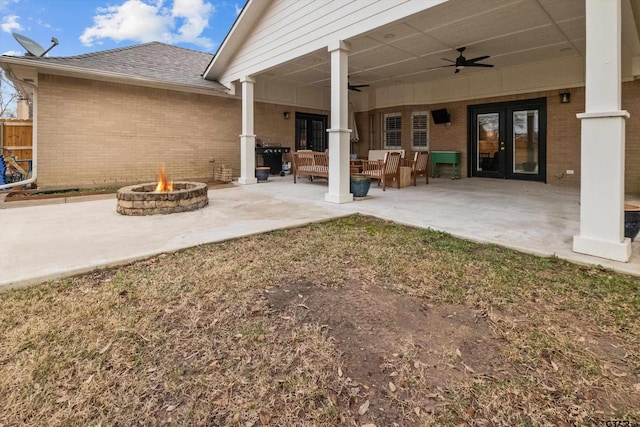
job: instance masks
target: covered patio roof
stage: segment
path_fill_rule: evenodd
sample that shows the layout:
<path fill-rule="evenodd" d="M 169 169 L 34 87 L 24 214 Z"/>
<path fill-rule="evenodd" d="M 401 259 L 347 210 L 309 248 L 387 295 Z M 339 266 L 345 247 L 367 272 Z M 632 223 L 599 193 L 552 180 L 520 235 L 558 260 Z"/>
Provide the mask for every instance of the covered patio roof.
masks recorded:
<path fill-rule="evenodd" d="M 350 45 L 348 70 L 351 84 L 368 84 L 367 92 L 391 86 L 420 83 L 456 77 L 461 80 L 482 73 L 500 73 L 507 79 L 511 73 L 522 72 L 522 65 L 544 62 L 551 64 L 566 63 L 584 77 L 584 60 L 586 45 L 584 0 L 519 0 L 515 1 L 491 0 L 450 0 L 395 21 L 345 39 Z M 289 88 L 310 87 L 329 89 L 331 76 L 330 57 L 326 46 L 274 65 L 269 59 L 256 63 L 249 71 L 252 76 L 280 81 Z M 640 75 L 640 3 L 622 0 L 622 79 L 630 79 Z M 494 64 L 494 68 L 467 68 L 454 76 L 454 67 L 441 67 L 452 64 L 442 58 L 455 61 L 460 47 L 465 47 L 464 56 L 468 59 L 487 55 L 491 58 L 480 62 Z M 218 78 L 216 72 L 231 61 L 223 47 L 205 73 L 205 78 Z M 345 3 L 345 13 L 349 13 L 349 24 L 357 28 L 358 10 L 348 10 Z M 325 15 L 321 7 L 313 12 L 317 19 L 336 19 Z M 247 8 L 264 8 L 269 2 L 249 2 Z M 251 27 L 247 20 L 258 19 L 249 13 L 244 22 L 241 18 L 236 24 Z M 584 85 L 582 81 L 560 81 L 559 84 Z M 235 44 L 243 34 L 234 34 L 232 29 Z M 554 72 L 558 69 L 552 65 L 547 72 Z"/>

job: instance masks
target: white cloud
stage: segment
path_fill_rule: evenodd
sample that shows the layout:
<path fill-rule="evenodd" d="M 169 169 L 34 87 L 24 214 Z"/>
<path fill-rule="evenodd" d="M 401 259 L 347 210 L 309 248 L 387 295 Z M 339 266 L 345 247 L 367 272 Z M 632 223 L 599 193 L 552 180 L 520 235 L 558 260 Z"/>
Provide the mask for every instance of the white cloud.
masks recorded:
<path fill-rule="evenodd" d="M 17 3 L 20 1 L 18 0 L 0 0 L 0 10 L 6 9 L 11 3 Z"/>
<path fill-rule="evenodd" d="M 15 31 L 22 30 L 23 28 L 18 21 L 21 17 L 14 15 L 7 15 L 2 18 L 2 24 L 0 24 L 0 28 L 5 32 L 10 33 Z"/>
<path fill-rule="evenodd" d="M 235 9 L 236 15 L 239 15 L 243 8 L 241 5 L 240 7 L 237 3 L 234 5 Z"/>
<path fill-rule="evenodd" d="M 157 40 L 167 42 L 170 38 L 171 18 L 161 9 L 161 5 L 150 5 L 139 0 L 129 0 L 119 6 L 113 6 L 98 9 L 98 15 L 94 17 L 94 26 L 85 29 L 79 40 L 85 45 L 91 46 L 95 40 L 110 38 L 116 41 L 131 40 L 146 42 Z"/>
<path fill-rule="evenodd" d="M 203 0 L 173 0 L 172 7 L 164 7 L 164 0 L 127 0 L 120 5 L 97 9 L 98 14 L 94 18 L 94 26 L 85 29 L 79 40 L 85 45 L 90 46 L 104 38 L 109 38 L 116 41 L 131 40 L 141 42 L 159 41 L 167 43 L 191 43 L 209 49 L 213 48 L 214 44 L 210 38 L 200 36 L 207 27 L 210 17 L 215 9 L 213 5 Z"/>
<path fill-rule="evenodd" d="M 0 54 L 0 55 L 15 56 L 23 56 L 24 54 L 24 52 L 17 51 L 13 50 L 11 50 L 1 53 Z"/>
<path fill-rule="evenodd" d="M 178 34 L 174 35 L 174 42 L 187 42 L 208 48 L 213 48 L 213 43 L 210 39 L 200 36 L 204 30 L 208 27 L 208 21 L 215 9 L 212 4 L 203 2 L 203 0 L 174 0 L 173 7 L 171 11 L 172 17 L 182 19 L 183 23 L 178 29 Z"/>

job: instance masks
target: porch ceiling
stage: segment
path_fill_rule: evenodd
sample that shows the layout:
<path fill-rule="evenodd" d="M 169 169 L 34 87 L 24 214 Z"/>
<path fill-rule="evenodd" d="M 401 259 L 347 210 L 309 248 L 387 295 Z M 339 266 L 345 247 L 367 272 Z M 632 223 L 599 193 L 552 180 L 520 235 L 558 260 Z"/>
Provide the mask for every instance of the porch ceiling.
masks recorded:
<path fill-rule="evenodd" d="M 456 48 L 467 47 L 463 55 L 468 59 L 490 54 L 482 63 L 494 64 L 495 68 L 465 68 L 457 76 L 488 72 L 526 63 L 573 56 L 585 56 L 585 0 L 517 0 L 513 1 L 495 0 L 451 0 L 445 3 L 385 26 L 350 39 L 349 72 L 351 84 L 370 84 L 372 89 L 401 84 L 408 84 L 454 77 L 455 67 L 441 67 L 452 63 L 441 59 L 446 58 L 454 61 L 458 55 Z M 330 55 L 324 50 L 314 52 L 266 71 L 264 75 L 275 79 L 282 80 L 295 87 L 302 86 L 330 87 Z M 623 57 L 640 57 L 640 46 L 635 16 L 639 11 L 627 0 L 623 0 Z"/>

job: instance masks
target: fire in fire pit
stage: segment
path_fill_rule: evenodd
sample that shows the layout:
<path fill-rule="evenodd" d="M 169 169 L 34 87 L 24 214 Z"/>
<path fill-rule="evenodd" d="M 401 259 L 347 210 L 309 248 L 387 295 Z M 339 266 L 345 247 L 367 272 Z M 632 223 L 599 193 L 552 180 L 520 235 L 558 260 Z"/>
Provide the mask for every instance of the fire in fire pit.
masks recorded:
<path fill-rule="evenodd" d="M 165 169 L 164 164 L 159 170 L 158 177 L 158 181 L 155 190 L 157 192 L 169 191 L 173 191 L 173 182 L 169 181 L 165 171 Z"/>
<path fill-rule="evenodd" d="M 140 216 L 144 215 L 165 214 L 197 210 L 208 205 L 207 184 L 194 182 L 170 182 L 167 177 L 163 166 L 159 172 L 158 183 L 139 184 L 122 188 L 117 192 L 117 212 L 124 215 L 133 215 Z"/>

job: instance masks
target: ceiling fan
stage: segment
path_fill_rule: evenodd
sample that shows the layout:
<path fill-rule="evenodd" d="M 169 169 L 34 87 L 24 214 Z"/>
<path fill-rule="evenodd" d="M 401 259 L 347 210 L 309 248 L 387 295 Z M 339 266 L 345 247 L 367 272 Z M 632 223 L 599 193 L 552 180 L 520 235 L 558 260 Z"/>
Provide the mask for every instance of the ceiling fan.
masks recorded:
<path fill-rule="evenodd" d="M 361 92 L 360 88 L 364 87 L 368 87 L 370 86 L 369 84 L 353 85 L 351 85 L 348 81 L 348 89 L 354 91 Z"/>
<path fill-rule="evenodd" d="M 461 47 L 456 49 L 459 53 L 459 55 L 455 61 L 445 58 L 440 58 L 446 61 L 452 62 L 453 64 L 441 66 L 444 67 L 455 67 L 455 73 L 459 73 L 460 70 L 466 67 L 495 67 L 491 64 L 483 64 L 478 62 L 489 58 L 491 57 L 487 55 L 478 57 L 470 59 L 466 59 L 463 55 L 463 53 L 466 48 L 465 47 Z"/>

